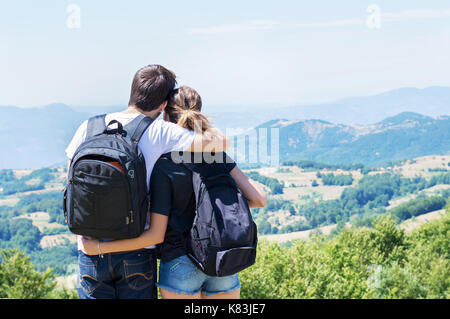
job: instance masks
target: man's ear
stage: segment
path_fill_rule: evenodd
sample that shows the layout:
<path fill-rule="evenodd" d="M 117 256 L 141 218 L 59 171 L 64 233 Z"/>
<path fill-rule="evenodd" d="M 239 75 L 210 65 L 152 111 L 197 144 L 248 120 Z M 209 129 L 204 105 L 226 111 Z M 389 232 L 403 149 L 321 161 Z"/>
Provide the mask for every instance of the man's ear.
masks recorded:
<path fill-rule="evenodd" d="M 165 108 L 167 105 L 168 101 L 167 100 L 165 101 L 161 104 L 160 105 L 158 108 L 159 113 L 160 112 L 163 112 Z"/>

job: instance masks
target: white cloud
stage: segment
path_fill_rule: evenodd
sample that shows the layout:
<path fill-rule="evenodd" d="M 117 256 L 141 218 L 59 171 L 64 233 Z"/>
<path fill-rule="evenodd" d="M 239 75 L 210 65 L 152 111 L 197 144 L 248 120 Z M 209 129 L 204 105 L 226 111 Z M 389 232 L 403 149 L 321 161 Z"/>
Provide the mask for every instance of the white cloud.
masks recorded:
<path fill-rule="evenodd" d="M 188 34 L 192 35 L 209 34 L 228 33 L 233 32 L 250 31 L 267 30 L 274 29 L 280 26 L 281 24 L 280 22 L 272 20 L 250 20 L 240 24 L 236 24 L 220 25 L 198 28 L 191 28 L 187 30 Z"/>
<path fill-rule="evenodd" d="M 436 19 L 450 17 L 450 9 L 446 9 L 444 10 L 407 10 L 400 12 L 390 12 L 382 13 L 382 20 L 390 22 L 397 22 L 410 20 L 427 19 Z"/>
<path fill-rule="evenodd" d="M 354 19 L 349 19 L 333 20 L 309 23 L 285 23 L 275 20 L 251 20 L 236 24 L 227 24 L 203 27 L 193 28 L 188 29 L 187 33 L 191 35 L 205 35 L 251 31 L 257 31 L 281 29 L 302 29 L 325 28 L 345 27 L 346 26 L 365 25 L 366 16 Z M 445 9 L 441 10 L 408 10 L 397 12 L 381 12 L 381 22 L 399 22 L 411 20 L 430 19 L 438 19 L 450 17 L 450 9 Z"/>
<path fill-rule="evenodd" d="M 285 26 L 289 28 L 322 28 L 337 27 L 348 26 L 357 25 L 361 25 L 365 22 L 364 21 L 363 19 L 345 19 L 341 20 L 333 20 L 322 22 L 315 23 L 293 24 L 286 24 Z"/>

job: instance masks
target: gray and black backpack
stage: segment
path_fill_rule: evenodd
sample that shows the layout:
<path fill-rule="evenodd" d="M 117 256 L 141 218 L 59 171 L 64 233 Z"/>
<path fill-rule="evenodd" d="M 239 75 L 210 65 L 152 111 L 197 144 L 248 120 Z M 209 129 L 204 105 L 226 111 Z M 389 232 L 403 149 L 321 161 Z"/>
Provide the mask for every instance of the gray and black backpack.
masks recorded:
<path fill-rule="evenodd" d="M 193 186 L 196 199 L 196 214 L 191 228 L 187 236 L 186 251 L 189 258 L 207 275 L 220 277 L 232 275 L 254 264 L 256 258 L 257 238 L 257 227 L 253 220 L 247 201 L 240 191 L 233 178 L 228 174 L 221 174 L 210 177 L 205 177 L 195 171 L 194 165 L 183 164 L 193 172 Z"/>
<path fill-rule="evenodd" d="M 137 145 L 141 137 L 153 120 L 143 115 L 138 116 L 125 126 L 115 120 L 105 125 L 105 115 L 99 115 L 88 120 L 86 140 L 75 151 L 69 170 L 67 186 L 64 195 L 64 211 L 66 222 L 71 232 L 77 234 L 97 238 L 118 239 L 138 237 L 144 230 L 149 206 L 149 200 L 147 187 L 145 159 Z M 113 129 L 109 127 L 114 124 L 118 127 Z"/>

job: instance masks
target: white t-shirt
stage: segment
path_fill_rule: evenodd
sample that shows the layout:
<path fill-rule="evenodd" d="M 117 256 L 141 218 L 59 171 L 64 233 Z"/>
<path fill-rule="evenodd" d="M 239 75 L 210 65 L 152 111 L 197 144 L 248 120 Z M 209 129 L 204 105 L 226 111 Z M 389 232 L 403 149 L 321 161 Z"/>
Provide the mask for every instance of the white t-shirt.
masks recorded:
<path fill-rule="evenodd" d="M 147 188 L 150 184 L 150 178 L 154 165 L 161 155 L 168 152 L 177 151 L 182 151 L 188 149 L 193 143 L 195 132 L 187 130 L 173 123 L 157 119 L 149 126 L 140 139 L 138 145 L 145 159 L 147 174 Z M 72 159 L 76 150 L 84 141 L 86 137 L 88 121 L 86 119 L 80 126 L 65 151 L 68 158 Z M 115 113 L 107 114 L 105 120 L 106 124 L 113 120 L 118 120 L 124 127 L 141 113 L 131 113 L 117 112 Z M 81 236 L 78 236 L 78 246 L 80 249 L 80 244 Z M 149 219 L 148 215 L 146 229 L 148 229 Z M 153 246 L 146 248 L 153 248 Z"/>

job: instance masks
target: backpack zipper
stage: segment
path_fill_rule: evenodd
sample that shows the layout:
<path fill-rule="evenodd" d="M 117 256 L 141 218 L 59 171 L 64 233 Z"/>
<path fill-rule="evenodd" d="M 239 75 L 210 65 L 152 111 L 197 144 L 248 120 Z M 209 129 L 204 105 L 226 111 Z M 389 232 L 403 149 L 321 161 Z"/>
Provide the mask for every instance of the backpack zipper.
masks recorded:
<path fill-rule="evenodd" d="M 127 224 L 132 223 L 134 223 L 134 214 L 133 210 L 131 210 L 129 211 L 130 215 L 131 216 L 127 217 Z"/>

